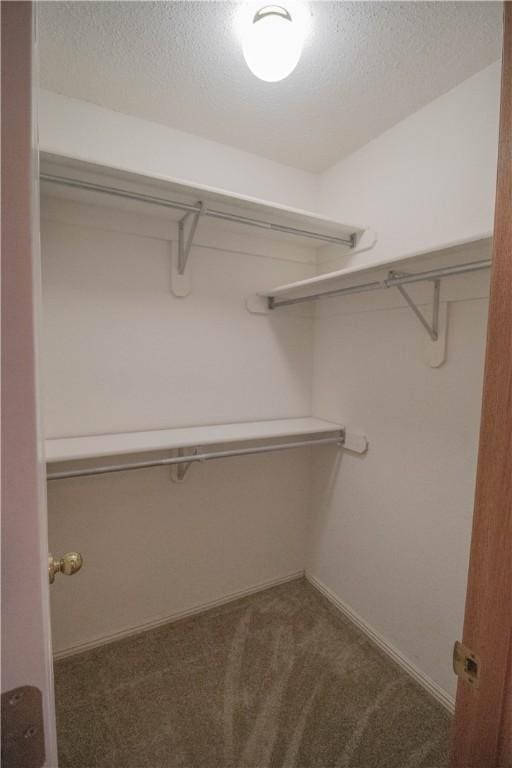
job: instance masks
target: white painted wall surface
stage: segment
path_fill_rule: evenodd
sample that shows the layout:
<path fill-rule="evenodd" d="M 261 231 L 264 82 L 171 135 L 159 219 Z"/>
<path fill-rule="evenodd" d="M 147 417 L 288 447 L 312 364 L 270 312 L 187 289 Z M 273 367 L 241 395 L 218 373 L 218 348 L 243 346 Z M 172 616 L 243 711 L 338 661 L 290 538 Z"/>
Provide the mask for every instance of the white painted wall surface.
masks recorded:
<path fill-rule="evenodd" d="M 308 416 L 311 408 L 312 317 L 300 311 L 263 317 L 246 312 L 245 297 L 267 285 L 313 274 L 314 264 L 289 260 L 311 258 L 307 250 L 266 246 L 264 253 L 276 256 L 283 250 L 288 259 L 220 249 L 211 235 L 212 247 L 193 247 L 191 252 L 192 292 L 187 298 L 175 298 L 170 287 L 170 238 L 176 238 L 176 226 L 159 218 L 109 210 L 107 219 L 102 208 L 43 199 L 42 224 L 45 349 L 46 437 L 57 437 Z"/>
<path fill-rule="evenodd" d="M 447 362 L 439 369 L 428 368 L 421 357 L 425 333 L 407 307 L 373 309 L 364 304 L 345 311 L 332 309 L 316 321 L 313 413 L 324 418 L 342 418 L 350 430 L 366 432 L 371 446 L 364 458 L 345 454 L 336 470 L 319 449 L 313 455 L 313 488 L 308 571 L 445 691 L 453 695 L 456 686 L 451 668 L 451 648 L 461 633 L 473 505 L 487 311 L 487 299 L 466 299 L 449 305 L 449 337 Z"/>
<path fill-rule="evenodd" d="M 285 281 L 314 274 L 311 251 L 251 239 L 243 251 L 241 238 L 229 233 L 210 240 L 212 247 L 194 247 L 191 254 L 192 294 L 178 299 L 170 291 L 169 239 L 176 236 L 176 225 L 160 217 L 56 199 L 42 199 L 42 235 L 44 320 L 43 334 L 47 437 L 304 416 L 311 412 L 313 318 L 302 310 L 265 318 L 247 313 L 243 299 L 270 282 Z M 80 574 L 51 588 L 55 652 L 165 618 L 303 570 L 305 557 L 305 522 L 309 501 L 310 452 L 293 453 L 225 460 L 191 468 L 184 485 L 171 482 L 169 469 L 49 483 L 50 550 L 56 554 L 78 549 L 86 561 Z"/>
<path fill-rule="evenodd" d="M 305 522 L 310 500 L 310 451 L 293 451 L 284 453 L 227 459 L 192 466 L 183 485 L 171 482 L 169 467 L 115 475 L 49 482 L 49 538 L 53 553 L 81 550 L 85 561 L 82 571 L 71 579 L 57 579 L 51 591 L 54 649 L 58 653 L 178 615 L 302 571 L 305 557 Z"/>
<path fill-rule="evenodd" d="M 404 120 L 323 174 L 320 185 L 320 212 L 326 215 L 365 224 L 377 232 L 379 241 L 374 249 L 354 257 L 354 263 L 366 264 L 381 259 L 396 258 L 419 251 L 435 248 L 492 231 L 496 176 L 500 77 L 500 64 L 498 61 Z M 322 265 L 328 269 L 350 265 L 350 257 Z M 324 249 L 324 260 L 334 257 L 333 249 Z"/>
<path fill-rule="evenodd" d="M 368 434 L 371 449 L 365 459 L 345 455 L 338 470 L 332 467 L 332 451 L 316 449 L 313 453 L 313 495 L 310 502 L 308 455 L 294 454 L 232 460 L 193 469 L 185 486 L 172 486 L 164 469 L 117 477 L 67 481 L 50 486 L 50 535 L 55 552 L 83 547 L 87 562 L 82 574 L 53 591 L 55 630 L 61 649 L 193 607 L 308 566 L 310 572 L 446 692 L 455 689 L 449 661 L 452 643 L 460 635 L 471 521 L 485 338 L 487 285 L 485 276 L 452 279 L 442 296 L 451 299 L 447 362 L 439 370 L 426 367 L 422 359 L 423 332 L 410 312 L 391 292 L 324 302 L 317 312 L 314 333 L 307 309 L 284 310 L 267 317 L 246 315 L 242 297 L 256 290 L 310 275 L 315 269 L 306 256 L 283 249 L 278 259 L 257 257 L 254 245 L 228 247 L 224 241 L 192 250 L 194 289 L 190 298 L 178 300 L 170 295 L 168 253 L 160 223 L 133 218 L 129 228 L 97 210 L 97 228 L 83 225 L 83 213 L 56 212 L 54 202 L 45 211 L 53 223 L 43 222 L 43 252 L 46 260 L 47 422 L 49 435 L 307 415 L 312 397 L 314 414 Z M 491 230 L 495 179 L 499 74 L 495 64 L 398 125 L 323 175 L 321 212 L 345 220 L 364 221 L 379 232 L 377 249 L 357 257 L 359 264 L 445 244 Z M 162 171 L 143 146 L 130 147 L 129 125 L 117 151 L 112 136 L 106 141 L 80 128 L 99 115 L 91 105 L 72 104 L 50 94 L 42 127 L 43 149 L 84 155 L 94 162 L 139 161 L 135 171 Z M 188 180 L 314 209 L 302 186 L 295 176 L 246 174 L 229 152 L 202 164 L 185 152 L 176 160 Z M 343 264 L 326 248 L 319 270 Z M 426 287 L 410 289 L 428 311 Z M 309 552 L 306 558 L 304 520 L 310 508 Z M 145 578 L 133 569 L 144 559 Z M 113 126 L 125 116 L 108 113 Z M 116 551 L 113 565 L 106 561 L 112 548 Z"/>
<path fill-rule="evenodd" d="M 452 696 L 456 685 L 451 669 L 451 648 L 461 633 L 473 502 L 486 328 L 488 276 L 482 274 L 444 280 L 442 297 L 456 299 L 450 303 L 447 360 L 441 368 L 429 369 L 422 360 L 425 333 L 397 293 L 389 291 L 325 301 L 318 307 L 315 329 L 313 414 L 330 420 L 341 419 L 351 430 L 366 432 L 371 444 L 366 458 L 344 456 L 338 471 L 316 451 L 314 458 L 309 572 L 440 688 Z M 416 113 L 327 172 L 322 179 L 322 213 L 368 222 L 379 234 L 376 249 L 354 258 L 361 264 L 435 247 L 492 230 L 497 148 L 499 68 L 496 63 Z M 346 265 L 351 260 L 333 257 L 332 249 L 324 252 L 319 268 L 320 272 Z M 430 288 L 410 286 L 410 291 L 428 314 Z M 459 258 L 459 263 L 489 256 L 476 245 Z M 432 259 L 417 261 L 409 270 L 433 267 Z"/>
<path fill-rule="evenodd" d="M 272 161 L 262 157 L 146 120 L 112 111 L 84 101 L 41 90 L 39 104 L 39 141 L 41 151 L 67 156 L 89 162 L 121 168 L 131 172 L 168 177 L 178 180 L 220 188 L 227 191 L 308 210 L 315 210 L 318 177 L 314 174 Z"/>

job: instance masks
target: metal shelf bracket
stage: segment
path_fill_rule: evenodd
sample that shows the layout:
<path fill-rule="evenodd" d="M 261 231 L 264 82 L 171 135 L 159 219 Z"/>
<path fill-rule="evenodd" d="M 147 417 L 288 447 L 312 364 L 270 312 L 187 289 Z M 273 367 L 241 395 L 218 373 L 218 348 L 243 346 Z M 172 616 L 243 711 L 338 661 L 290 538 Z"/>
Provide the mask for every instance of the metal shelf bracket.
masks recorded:
<path fill-rule="evenodd" d="M 191 461 L 187 463 L 180 463 L 172 464 L 170 469 L 171 479 L 174 482 L 179 483 L 183 483 L 188 472 L 193 462 Z M 186 456 L 195 457 L 198 453 L 198 448 L 196 447 L 191 452 L 181 448 L 177 451 L 177 457 L 182 458 Z"/>
<path fill-rule="evenodd" d="M 199 220 L 205 210 L 204 202 L 200 201 L 197 204 L 199 210 L 187 212 L 179 221 L 178 228 L 178 275 L 184 275 L 188 259 Z M 187 237 L 185 232 L 187 220 L 191 219 L 190 229 Z"/>
<path fill-rule="evenodd" d="M 425 341 L 423 357 L 426 363 L 433 368 L 439 367 L 444 363 L 446 355 L 447 322 L 448 316 L 448 306 L 446 302 L 440 303 L 441 276 L 430 277 L 433 287 L 432 321 L 430 322 L 404 287 L 403 282 L 408 282 L 412 276 L 402 272 L 390 271 L 387 278 L 384 282 L 385 288 L 396 287 L 428 335 Z"/>
<path fill-rule="evenodd" d="M 389 273 L 385 284 L 389 287 L 396 287 L 427 333 L 432 341 L 437 341 L 439 337 L 439 318 L 440 292 L 441 280 L 438 278 L 433 280 L 433 299 L 432 322 L 430 323 L 425 317 L 417 305 L 401 283 L 394 284 L 393 279 L 407 277 L 406 273 L 399 273 L 392 270 Z"/>

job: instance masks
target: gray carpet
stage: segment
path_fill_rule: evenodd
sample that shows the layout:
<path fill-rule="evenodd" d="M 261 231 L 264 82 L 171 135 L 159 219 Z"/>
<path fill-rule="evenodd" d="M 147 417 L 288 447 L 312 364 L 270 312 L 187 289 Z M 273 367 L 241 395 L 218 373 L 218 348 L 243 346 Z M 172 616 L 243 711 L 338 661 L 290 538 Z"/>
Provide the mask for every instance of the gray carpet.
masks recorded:
<path fill-rule="evenodd" d="M 386 768 L 444 768 L 447 764 L 450 717 L 436 703 L 335 610 L 315 589 L 300 579 L 196 616 L 55 663 L 60 768 Z"/>

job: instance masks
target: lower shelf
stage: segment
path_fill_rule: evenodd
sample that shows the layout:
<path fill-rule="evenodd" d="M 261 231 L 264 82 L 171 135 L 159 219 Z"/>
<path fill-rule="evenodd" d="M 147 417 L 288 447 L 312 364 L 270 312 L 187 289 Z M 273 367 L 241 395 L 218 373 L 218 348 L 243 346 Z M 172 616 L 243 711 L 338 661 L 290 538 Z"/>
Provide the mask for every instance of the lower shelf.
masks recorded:
<path fill-rule="evenodd" d="M 45 445 L 47 462 L 57 462 L 167 450 L 280 438 L 288 438 L 320 434 L 334 436 L 343 429 L 343 425 L 316 418 L 307 417 L 303 418 L 238 423 L 113 434 L 47 439 Z"/>

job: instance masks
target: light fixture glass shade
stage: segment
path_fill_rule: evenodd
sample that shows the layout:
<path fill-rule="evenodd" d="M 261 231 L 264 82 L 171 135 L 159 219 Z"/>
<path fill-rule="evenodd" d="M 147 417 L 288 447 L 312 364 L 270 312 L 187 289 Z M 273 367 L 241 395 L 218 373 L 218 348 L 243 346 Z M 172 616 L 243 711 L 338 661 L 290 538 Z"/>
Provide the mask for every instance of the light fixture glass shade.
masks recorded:
<path fill-rule="evenodd" d="M 295 68 L 301 56 L 304 39 L 303 31 L 286 9 L 280 6 L 266 6 L 256 13 L 251 24 L 247 26 L 244 32 L 242 42 L 242 48 L 245 60 L 249 68 L 258 78 L 267 82 L 277 82 L 287 77 Z"/>

